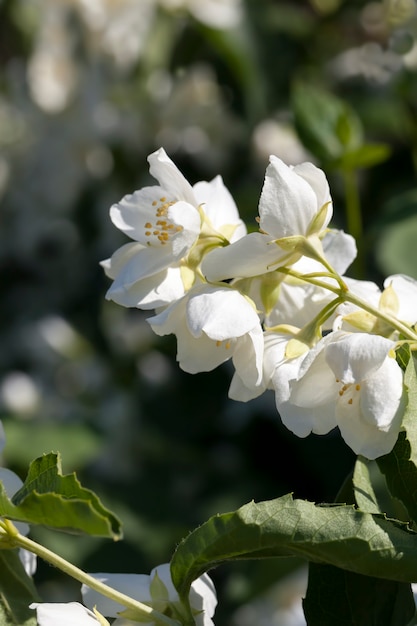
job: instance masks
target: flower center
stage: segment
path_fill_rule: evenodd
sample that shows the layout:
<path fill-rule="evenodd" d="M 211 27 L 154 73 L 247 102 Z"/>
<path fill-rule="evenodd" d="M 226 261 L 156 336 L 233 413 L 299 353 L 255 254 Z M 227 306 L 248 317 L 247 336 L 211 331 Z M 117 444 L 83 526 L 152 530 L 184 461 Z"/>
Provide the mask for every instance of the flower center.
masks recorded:
<path fill-rule="evenodd" d="M 172 223 L 168 216 L 168 208 L 176 203 L 173 201 L 168 201 L 166 197 L 161 197 L 159 201 L 155 200 L 152 202 L 152 206 L 155 207 L 155 222 L 153 223 L 149 221 L 145 223 L 145 235 L 148 239 L 146 243 L 149 245 L 159 242 L 159 244 L 164 245 L 168 243 L 170 237 L 183 230 L 183 226 Z"/>
<path fill-rule="evenodd" d="M 358 383 L 355 384 L 351 383 L 343 384 L 340 388 L 338 393 L 340 397 L 344 399 L 349 405 L 353 404 L 354 397 L 360 390 L 362 386 Z M 336 382 L 338 383 L 342 382 L 336 378 Z"/>

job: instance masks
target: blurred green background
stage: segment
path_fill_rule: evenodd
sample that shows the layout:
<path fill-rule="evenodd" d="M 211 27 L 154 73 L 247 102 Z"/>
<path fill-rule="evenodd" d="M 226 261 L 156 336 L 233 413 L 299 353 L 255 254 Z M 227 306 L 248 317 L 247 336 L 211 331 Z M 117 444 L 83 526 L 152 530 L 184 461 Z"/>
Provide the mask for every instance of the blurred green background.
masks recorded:
<path fill-rule="evenodd" d="M 175 361 L 175 339 L 154 337 L 143 311 L 124 309 L 104 299 L 109 283 L 98 264 L 127 240 L 110 223 L 108 208 L 124 195 L 152 182 L 145 157 L 162 145 L 191 183 L 222 175 L 250 229 L 256 226 L 257 205 L 269 154 L 276 154 L 292 165 L 309 159 L 326 170 L 334 199 L 334 226 L 356 231 L 362 256 L 349 275 L 379 282 L 388 274 L 403 272 L 417 278 L 417 190 L 414 183 L 417 164 L 417 57 L 415 3 L 317 0 L 0 0 L 0 414 L 8 438 L 2 461 L 24 478 L 30 460 L 46 451 L 61 451 L 64 472 L 76 471 L 84 485 L 94 490 L 124 522 L 125 540 L 121 543 L 74 537 L 35 528 L 32 536 L 89 571 L 145 572 L 169 559 L 178 541 L 210 515 L 236 508 L 252 499 L 268 499 L 293 491 L 297 497 L 332 502 L 354 459 L 337 433 L 300 440 L 282 427 L 270 393 L 245 405 L 226 398 L 232 371 L 228 365 L 210 373 L 191 376 L 180 371 Z M 222 600 L 216 621 L 217 626 L 254 623 L 236 608 L 254 599 L 294 566 L 290 561 L 230 565 L 212 573 Z M 45 600 L 72 600 L 78 587 L 40 563 L 36 579 Z M 363 229 L 346 209 L 356 207 L 359 193 Z M 269 617 L 265 623 L 286 625 Z"/>

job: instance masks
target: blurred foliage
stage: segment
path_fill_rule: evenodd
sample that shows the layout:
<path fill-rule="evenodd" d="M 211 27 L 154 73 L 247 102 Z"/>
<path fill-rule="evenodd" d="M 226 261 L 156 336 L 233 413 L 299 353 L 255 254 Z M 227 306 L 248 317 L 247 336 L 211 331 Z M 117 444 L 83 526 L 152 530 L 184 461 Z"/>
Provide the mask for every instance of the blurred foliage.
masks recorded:
<path fill-rule="evenodd" d="M 0 4 L 0 341 L 0 407 L 7 437 L 6 464 L 24 477 L 28 461 L 43 452 L 61 451 L 65 472 L 74 470 L 124 522 L 125 542 L 75 540 L 38 529 L 36 537 L 88 570 L 148 572 L 155 564 L 169 559 L 177 542 L 210 515 L 240 506 L 247 501 L 273 498 L 288 492 L 315 501 L 332 501 L 354 460 L 337 433 L 300 440 L 282 427 L 269 394 L 246 405 L 227 400 L 231 371 L 226 365 L 215 372 L 190 376 L 176 369 L 174 341 L 153 336 L 143 312 L 123 309 L 104 300 L 108 284 L 98 264 L 125 241 L 108 220 L 109 207 L 127 193 L 151 183 L 145 156 L 162 145 L 192 183 L 221 174 L 252 229 L 269 153 L 295 164 L 309 159 L 326 169 L 335 203 L 335 225 L 346 228 L 344 167 L 355 171 L 361 201 L 363 230 L 361 276 L 379 281 L 386 273 L 405 272 L 416 277 L 417 57 L 415 12 L 396 17 L 394 3 L 357 0 L 245 0 L 235 2 L 152 0 L 3 0 Z M 227 566 L 213 573 L 222 599 L 216 623 L 246 625 L 253 613 L 232 614 L 240 602 L 252 599 L 293 566 L 285 561 Z M 41 564 L 36 578 L 44 600 L 72 599 L 73 587 Z"/>

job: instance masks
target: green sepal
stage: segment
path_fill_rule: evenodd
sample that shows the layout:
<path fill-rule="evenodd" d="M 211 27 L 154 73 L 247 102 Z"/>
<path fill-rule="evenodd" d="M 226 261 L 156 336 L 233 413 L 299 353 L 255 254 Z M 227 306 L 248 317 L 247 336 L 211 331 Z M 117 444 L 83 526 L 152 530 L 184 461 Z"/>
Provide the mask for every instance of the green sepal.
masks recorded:
<path fill-rule="evenodd" d="M 107 537 L 118 540 L 122 537 L 121 524 L 117 517 L 103 506 L 96 494 L 92 491 L 81 486 L 75 474 L 63 475 L 61 471 L 61 463 L 59 454 L 50 453 L 36 459 L 30 464 L 27 477 L 21 489 L 10 499 L 3 486 L 0 482 L 0 516 L 11 520 L 43 525 L 72 533 L 86 533 L 92 535 Z"/>

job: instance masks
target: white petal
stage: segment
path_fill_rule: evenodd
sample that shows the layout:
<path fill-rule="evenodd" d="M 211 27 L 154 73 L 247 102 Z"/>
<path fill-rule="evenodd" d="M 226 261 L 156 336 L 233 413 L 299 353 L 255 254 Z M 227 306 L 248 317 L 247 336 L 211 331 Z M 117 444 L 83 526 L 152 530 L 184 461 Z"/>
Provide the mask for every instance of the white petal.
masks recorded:
<path fill-rule="evenodd" d="M 288 254 L 274 243 L 269 236 L 256 232 L 243 237 L 230 245 L 222 248 L 216 248 L 205 256 L 202 263 L 202 271 L 209 281 L 214 281 L 232 278 L 247 277 L 261 275 L 274 269 L 279 262 L 287 258 Z"/>
<path fill-rule="evenodd" d="M 2 482 L 9 498 L 10 498 L 22 487 L 23 483 L 21 479 L 13 472 L 6 468 L 0 468 L 0 482 Z M 14 522 L 16 527 L 22 535 L 27 535 L 29 531 L 29 525 L 23 522 Z"/>
<path fill-rule="evenodd" d="M 35 554 L 24 549 L 19 549 L 19 557 L 21 561 L 27 575 L 32 577 L 35 573 L 37 568 L 37 558 Z"/>
<path fill-rule="evenodd" d="M 249 387 L 255 387 L 261 384 L 263 372 L 263 357 L 264 343 L 262 330 L 259 325 L 252 331 L 239 338 L 236 342 L 233 353 L 233 363 L 237 372 L 243 383 Z"/>
<path fill-rule="evenodd" d="M 37 619 L 39 626 L 89 626 L 98 625 L 99 622 L 94 613 L 82 605 L 76 602 L 68 603 L 31 603 L 30 608 L 36 609 L 37 615 Z"/>
<path fill-rule="evenodd" d="M 187 322 L 189 330 L 194 337 L 199 337 L 204 333 L 211 339 L 215 341 L 223 341 L 233 338 L 240 337 L 259 325 L 259 318 L 253 306 L 235 289 L 206 287 L 194 295 L 191 291 L 187 308 Z"/>
<path fill-rule="evenodd" d="M 361 411 L 365 420 L 372 425 L 375 424 L 378 428 L 382 430 L 390 428 L 391 423 L 402 403 L 403 393 L 404 389 L 403 382 L 403 373 L 400 367 L 394 358 L 387 357 L 379 369 L 371 376 L 364 381 L 361 385 L 360 401 Z"/>
<path fill-rule="evenodd" d="M 142 279 L 129 286 L 122 284 L 118 281 L 110 287 L 106 295 L 106 298 L 126 307 L 135 307 L 147 310 L 166 306 L 180 298 L 185 294 L 184 285 L 181 276 L 181 271 L 179 267 L 168 267 L 168 268 L 147 278 Z"/>
<path fill-rule="evenodd" d="M 150 578 L 148 575 L 133 574 L 121 574 L 98 573 L 94 574 L 90 574 L 93 578 L 138 601 L 149 604 L 151 601 L 150 588 L 149 590 Z M 87 606 L 91 608 L 96 607 L 99 612 L 106 617 L 116 617 L 119 612 L 123 611 L 126 607 L 112 600 L 83 584 L 81 589 L 83 600 Z"/>
<path fill-rule="evenodd" d="M 202 181 L 195 184 L 193 188 L 199 205 L 202 205 L 203 210 L 209 219 L 212 225 L 215 229 L 220 231 L 222 226 L 230 224 L 242 225 L 237 208 L 232 196 L 224 184 L 220 175 L 209 182 Z"/>
<path fill-rule="evenodd" d="M 292 432 L 299 437 L 305 437 L 312 433 L 323 435 L 326 434 L 336 427 L 334 402 L 323 405 L 318 408 L 308 408 L 297 406 L 289 402 L 285 402 L 277 406 L 279 414 L 284 425 Z"/>
<path fill-rule="evenodd" d="M 189 596 L 191 607 L 197 610 L 203 610 L 206 616 L 211 617 L 213 616 L 217 605 L 217 598 L 214 585 L 211 579 L 206 573 L 201 576 L 192 583 Z"/>
<path fill-rule="evenodd" d="M 374 459 L 391 451 L 397 439 L 404 410 L 402 373 L 395 360 L 388 357 L 386 361 L 377 373 L 360 386 L 360 390 L 351 387 L 337 402 L 336 417 L 343 439 L 356 454 L 360 454 L 370 459 Z"/>
<path fill-rule="evenodd" d="M 267 169 L 259 204 L 260 228 L 275 238 L 280 238 L 295 235 L 303 235 L 307 234 L 308 227 L 319 208 L 316 194 L 310 184 L 293 169 L 284 164 L 278 157 L 270 156 L 270 164 Z"/>
<path fill-rule="evenodd" d="M 395 346 L 395 343 L 383 337 L 366 333 L 357 333 L 345 334 L 333 333 L 335 339 L 329 342 L 325 350 L 326 360 L 333 371 L 336 378 L 345 383 L 350 383 L 363 381 L 381 366 L 391 348 Z"/>
<path fill-rule="evenodd" d="M 342 276 L 357 256 L 357 249 L 355 240 L 351 235 L 347 234 L 340 230 L 329 230 L 326 234 L 322 241 L 323 250 L 325 257 L 330 264 Z"/>
<path fill-rule="evenodd" d="M 142 187 L 141 189 L 125 196 L 117 203 L 110 208 L 110 216 L 113 223 L 117 228 L 129 236 L 130 238 L 140 242 L 145 245 L 150 238 L 145 233 L 151 229 L 156 229 L 157 211 L 161 204 L 161 198 L 166 196 L 166 192 L 158 186 Z M 165 197 L 167 202 L 175 202 L 177 199 L 173 196 Z M 150 223 L 151 227 L 145 225 Z"/>
<path fill-rule="evenodd" d="M 154 178 L 156 178 L 163 189 L 173 195 L 176 200 L 184 200 L 197 207 L 197 204 L 193 190 L 191 186 L 177 167 L 167 155 L 164 149 L 161 148 L 148 156 L 148 161 L 150 165 L 149 171 Z"/>
<path fill-rule="evenodd" d="M 398 275 L 389 276 L 384 282 L 384 287 L 392 286 L 399 300 L 399 305 L 398 318 L 412 325 L 417 322 L 417 281 L 409 276 L 397 274 Z"/>
<path fill-rule="evenodd" d="M 326 227 L 332 216 L 332 208 L 330 192 L 328 182 L 323 171 L 310 162 L 304 162 L 293 167 L 294 172 L 308 182 L 308 183 L 314 191 L 317 199 L 317 210 L 319 210 L 323 205 L 328 204 L 328 209 L 327 218 L 325 222 Z"/>

